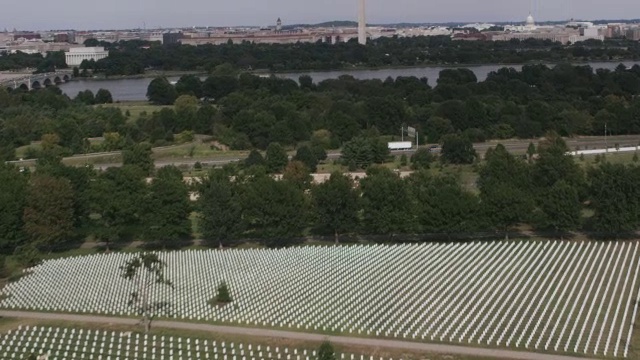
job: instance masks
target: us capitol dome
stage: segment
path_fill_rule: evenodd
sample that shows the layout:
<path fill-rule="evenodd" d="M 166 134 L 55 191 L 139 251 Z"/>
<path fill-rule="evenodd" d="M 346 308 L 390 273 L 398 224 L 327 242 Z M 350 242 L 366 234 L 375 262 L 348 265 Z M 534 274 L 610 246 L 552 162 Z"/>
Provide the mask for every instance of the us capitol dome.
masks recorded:
<path fill-rule="evenodd" d="M 531 13 L 530 13 L 526 20 L 526 26 L 529 27 L 535 27 L 535 22 L 533 17 Z"/>

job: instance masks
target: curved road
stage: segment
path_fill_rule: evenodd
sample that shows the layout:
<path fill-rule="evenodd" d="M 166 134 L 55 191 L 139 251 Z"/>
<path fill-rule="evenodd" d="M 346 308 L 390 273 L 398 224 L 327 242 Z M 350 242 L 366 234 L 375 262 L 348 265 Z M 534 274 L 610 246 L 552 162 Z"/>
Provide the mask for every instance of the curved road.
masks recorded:
<path fill-rule="evenodd" d="M 293 340 L 322 342 L 326 340 L 338 344 L 423 352 L 507 359 L 530 360 L 583 360 L 586 358 L 569 356 L 496 349 L 467 347 L 443 344 L 431 344 L 405 341 L 337 336 L 330 336 L 312 333 L 295 332 L 265 329 L 213 325 L 172 321 L 154 321 L 152 326 L 172 329 L 210 332 L 237 335 L 288 339 Z M 84 323 L 112 324 L 134 326 L 140 324 L 138 319 L 97 316 L 13 311 L 6 311 L 0 310 L 0 317 L 30 319 L 52 321 L 64 321 Z"/>

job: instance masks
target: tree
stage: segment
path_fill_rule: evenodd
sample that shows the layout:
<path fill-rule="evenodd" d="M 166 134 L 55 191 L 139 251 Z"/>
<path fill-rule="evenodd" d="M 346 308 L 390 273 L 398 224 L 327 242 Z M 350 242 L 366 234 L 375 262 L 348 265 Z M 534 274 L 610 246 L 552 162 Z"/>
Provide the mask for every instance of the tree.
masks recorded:
<path fill-rule="evenodd" d="M 409 191 L 414 202 L 414 208 L 417 223 L 423 232 L 430 233 L 445 234 L 448 238 L 453 234 L 469 233 L 477 229 L 480 206 L 477 196 L 464 189 L 457 178 L 450 176 L 432 176 L 429 172 L 419 171 L 412 174 L 408 180 Z"/>
<path fill-rule="evenodd" d="M 106 242 L 108 252 L 111 243 L 128 237 L 133 237 L 138 231 L 143 209 L 143 201 L 146 191 L 146 186 L 143 172 L 137 167 L 125 166 L 121 168 L 112 167 L 103 172 L 91 183 L 89 196 L 93 218 L 93 229 L 95 237 L 99 240 Z"/>
<path fill-rule="evenodd" d="M 325 228 L 333 232 L 336 244 L 339 244 L 339 238 L 342 233 L 354 231 L 358 224 L 358 217 L 359 195 L 358 191 L 355 187 L 353 182 L 349 177 L 337 172 L 332 174 L 329 180 L 312 188 L 312 197 L 318 228 Z"/>
<path fill-rule="evenodd" d="M 300 236 L 307 223 L 307 203 L 303 191 L 283 181 L 278 181 L 266 175 L 256 175 L 242 186 L 242 204 L 244 225 L 248 231 L 247 236 L 255 238 L 262 238 L 265 245 L 272 247 L 289 245 L 293 239 Z"/>
<path fill-rule="evenodd" d="M 533 158 L 537 152 L 537 150 L 535 144 L 532 142 L 528 145 L 527 154 L 529 161 L 532 161 L 533 159 Z"/>
<path fill-rule="evenodd" d="M 74 232 L 74 199 L 73 188 L 68 180 L 45 175 L 36 175 L 31 180 L 28 187 L 23 219 L 25 231 L 35 246 L 40 247 L 52 248 L 68 239 Z"/>
<path fill-rule="evenodd" d="M 87 89 L 87 90 L 79 92 L 75 99 L 75 101 L 82 103 L 86 105 L 92 105 L 96 103 L 95 101 L 95 97 L 92 91 Z"/>
<path fill-rule="evenodd" d="M 113 100 L 112 95 L 109 90 L 104 89 L 100 88 L 102 89 L 99 89 L 95 96 L 95 104 L 108 104 L 113 103 Z"/>
<path fill-rule="evenodd" d="M 271 173 L 278 173 L 282 172 L 288 163 L 289 160 L 288 155 L 284 148 L 278 143 L 272 143 L 267 147 L 266 154 L 266 164 L 267 170 Z"/>
<path fill-rule="evenodd" d="M 494 228 L 505 233 L 505 239 L 508 240 L 510 230 L 516 225 L 527 221 L 530 217 L 530 215 L 534 208 L 534 203 L 530 194 L 515 186 L 507 183 L 508 184 L 494 184 L 485 188 L 481 195 L 481 204 L 489 224 Z"/>
<path fill-rule="evenodd" d="M 629 167 L 619 164 L 603 163 L 598 167 L 590 170 L 588 178 L 590 183 L 589 194 L 594 215 L 590 222 L 594 230 L 612 235 L 616 237 L 624 233 L 636 230 L 640 224 L 640 168 L 633 166 Z"/>
<path fill-rule="evenodd" d="M 528 220 L 534 208 L 534 199 L 532 195 L 530 170 L 528 164 L 510 154 L 503 145 L 499 144 L 495 149 L 488 149 L 486 157 L 486 161 L 480 170 L 478 184 L 480 191 L 481 204 L 486 224 L 499 231 L 505 232 L 505 237 L 508 238 L 510 229 L 516 225 Z"/>
<path fill-rule="evenodd" d="M 142 215 L 143 235 L 146 240 L 160 244 L 165 248 L 182 240 L 189 238 L 191 234 L 191 223 L 189 218 L 191 213 L 191 207 L 188 187 L 183 180 L 182 172 L 174 165 L 160 168 L 151 183 L 144 202 L 146 209 Z"/>
<path fill-rule="evenodd" d="M 319 160 L 311 147 L 305 145 L 299 148 L 298 149 L 293 159 L 295 161 L 299 161 L 303 163 L 309 170 L 309 171 L 313 173 L 317 171 L 318 160 Z M 326 151 L 325 154 L 326 157 Z"/>
<path fill-rule="evenodd" d="M 373 164 L 382 164 L 387 158 L 389 154 L 388 145 L 377 138 L 357 137 L 346 143 L 342 150 L 342 159 L 345 165 L 354 164 L 360 168 L 366 169 Z"/>
<path fill-rule="evenodd" d="M 202 98 L 202 83 L 199 77 L 192 75 L 185 75 L 180 78 L 176 84 L 175 88 L 178 95 L 190 95 L 194 96 L 198 99 Z"/>
<path fill-rule="evenodd" d="M 140 144 L 135 144 L 128 148 L 124 150 L 122 154 L 123 160 L 123 165 L 125 166 L 129 165 L 138 167 L 147 176 L 151 174 L 154 168 L 154 163 L 152 157 L 151 157 L 153 153 L 151 145 L 147 143 L 138 143 Z"/>
<path fill-rule="evenodd" d="M 435 159 L 434 155 L 429 149 L 425 148 L 419 148 L 411 157 L 412 168 L 415 170 L 428 169 Z"/>
<path fill-rule="evenodd" d="M 165 278 L 164 271 L 166 267 L 166 263 L 159 258 L 157 254 L 151 253 L 143 253 L 127 261 L 125 265 L 121 267 L 122 275 L 127 280 L 133 281 L 136 287 L 136 291 L 132 292 L 129 304 L 131 306 L 135 306 L 143 317 L 143 324 L 146 334 L 150 331 L 152 317 L 159 306 L 155 306 L 151 301 L 152 297 L 153 285 L 157 285 L 172 286 L 171 282 Z"/>
<path fill-rule="evenodd" d="M 17 168 L 0 161 L 0 252 L 5 253 L 11 253 L 24 240 L 23 217 L 23 213 L 25 206 L 27 193 L 28 177 L 20 172 Z"/>
<path fill-rule="evenodd" d="M 569 149 L 565 142 L 561 137 L 554 133 L 550 133 L 543 142 L 540 143 L 538 151 L 538 158 L 532 168 L 532 174 L 533 184 L 543 192 L 550 188 L 558 181 L 563 180 L 569 185 L 573 186 L 580 191 L 584 184 L 584 174 L 581 167 L 575 161 L 573 156 L 569 154 Z"/>
<path fill-rule="evenodd" d="M 178 95 L 174 86 L 164 77 L 158 77 L 151 81 L 148 87 L 147 92 L 147 97 L 149 101 L 157 105 L 172 105 L 176 99 Z"/>
<path fill-rule="evenodd" d="M 284 170 L 283 175 L 283 180 L 293 185 L 302 190 L 306 190 L 310 188 L 313 181 L 313 178 L 309 170 L 306 165 L 299 161 L 293 161 L 288 163 Z"/>
<path fill-rule="evenodd" d="M 244 165 L 247 169 L 253 166 L 265 166 L 266 164 L 264 157 L 262 156 L 260 152 L 256 150 L 252 150 L 244 161 Z"/>
<path fill-rule="evenodd" d="M 335 350 L 334 349 L 330 342 L 326 341 L 321 344 L 321 345 L 318 351 L 318 360 L 336 360 Z"/>
<path fill-rule="evenodd" d="M 384 235 L 404 232 L 408 230 L 409 226 L 410 210 L 410 201 L 406 183 L 396 174 L 387 168 L 376 166 L 367 170 L 367 177 L 361 180 L 362 200 L 362 222 L 363 228 L 367 233 Z"/>
<path fill-rule="evenodd" d="M 227 304 L 231 302 L 232 302 L 232 298 L 230 294 L 230 290 L 229 287 L 225 281 L 222 281 L 218 287 L 217 289 L 216 302 L 220 304 Z"/>
<path fill-rule="evenodd" d="M 199 210 L 200 222 L 200 228 L 204 239 L 215 242 L 220 247 L 233 245 L 235 240 L 242 234 L 242 206 L 239 192 L 239 188 L 236 182 L 232 182 L 229 175 L 226 172 L 213 169 L 210 173 L 208 177 L 204 179 L 202 183 L 199 187 L 199 196 L 197 204 Z"/>
<path fill-rule="evenodd" d="M 180 95 L 175 101 L 174 105 L 176 113 L 181 114 L 191 113 L 195 114 L 197 110 L 199 102 L 197 98 L 192 95 Z"/>
<path fill-rule="evenodd" d="M 442 160 L 448 163 L 455 164 L 471 164 L 475 161 L 477 154 L 471 141 L 458 135 L 448 135 L 443 138 L 443 143 L 441 157 Z"/>
<path fill-rule="evenodd" d="M 577 189 L 563 180 L 560 180 L 547 190 L 540 200 L 540 210 L 542 217 L 540 220 L 539 226 L 543 228 L 552 229 L 559 234 L 574 230 L 579 227 L 581 218 L 581 205 Z"/>

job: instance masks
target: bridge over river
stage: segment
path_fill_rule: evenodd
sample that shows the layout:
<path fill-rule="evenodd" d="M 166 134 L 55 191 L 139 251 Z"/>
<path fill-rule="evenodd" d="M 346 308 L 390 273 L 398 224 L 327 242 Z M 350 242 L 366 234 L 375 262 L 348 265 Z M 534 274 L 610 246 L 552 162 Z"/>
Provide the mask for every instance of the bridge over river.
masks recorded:
<path fill-rule="evenodd" d="M 29 74 L 14 74 L 6 73 L 0 74 L 0 86 L 11 90 L 20 88 L 25 90 L 29 90 L 52 86 L 64 83 L 70 80 L 73 74 L 71 70 L 61 70 L 49 73 Z"/>

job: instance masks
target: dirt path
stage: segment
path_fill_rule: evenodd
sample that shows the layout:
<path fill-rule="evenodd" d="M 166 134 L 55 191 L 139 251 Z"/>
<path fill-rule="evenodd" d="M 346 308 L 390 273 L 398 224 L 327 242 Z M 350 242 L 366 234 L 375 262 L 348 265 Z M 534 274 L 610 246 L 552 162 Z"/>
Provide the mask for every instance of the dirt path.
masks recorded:
<path fill-rule="evenodd" d="M 362 338 L 339 336 L 329 336 L 320 334 L 284 331 L 265 329 L 225 326 L 173 321 L 155 321 L 152 326 L 164 328 L 177 329 L 260 337 L 281 338 L 295 340 L 320 342 L 326 340 L 338 344 L 416 351 L 433 353 L 452 354 L 507 359 L 530 360 L 580 360 L 585 358 L 557 355 L 518 351 L 469 347 L 441 344 L 432 344 L 404 341 Z M 125 318 L 83 315 L 11 311 L 0 311 L 0 317 L 31 319 L 51 321 L 64 321 L 86 323 L 129 325 L 134 326 L 139 324 L 139 320 Z"/>

